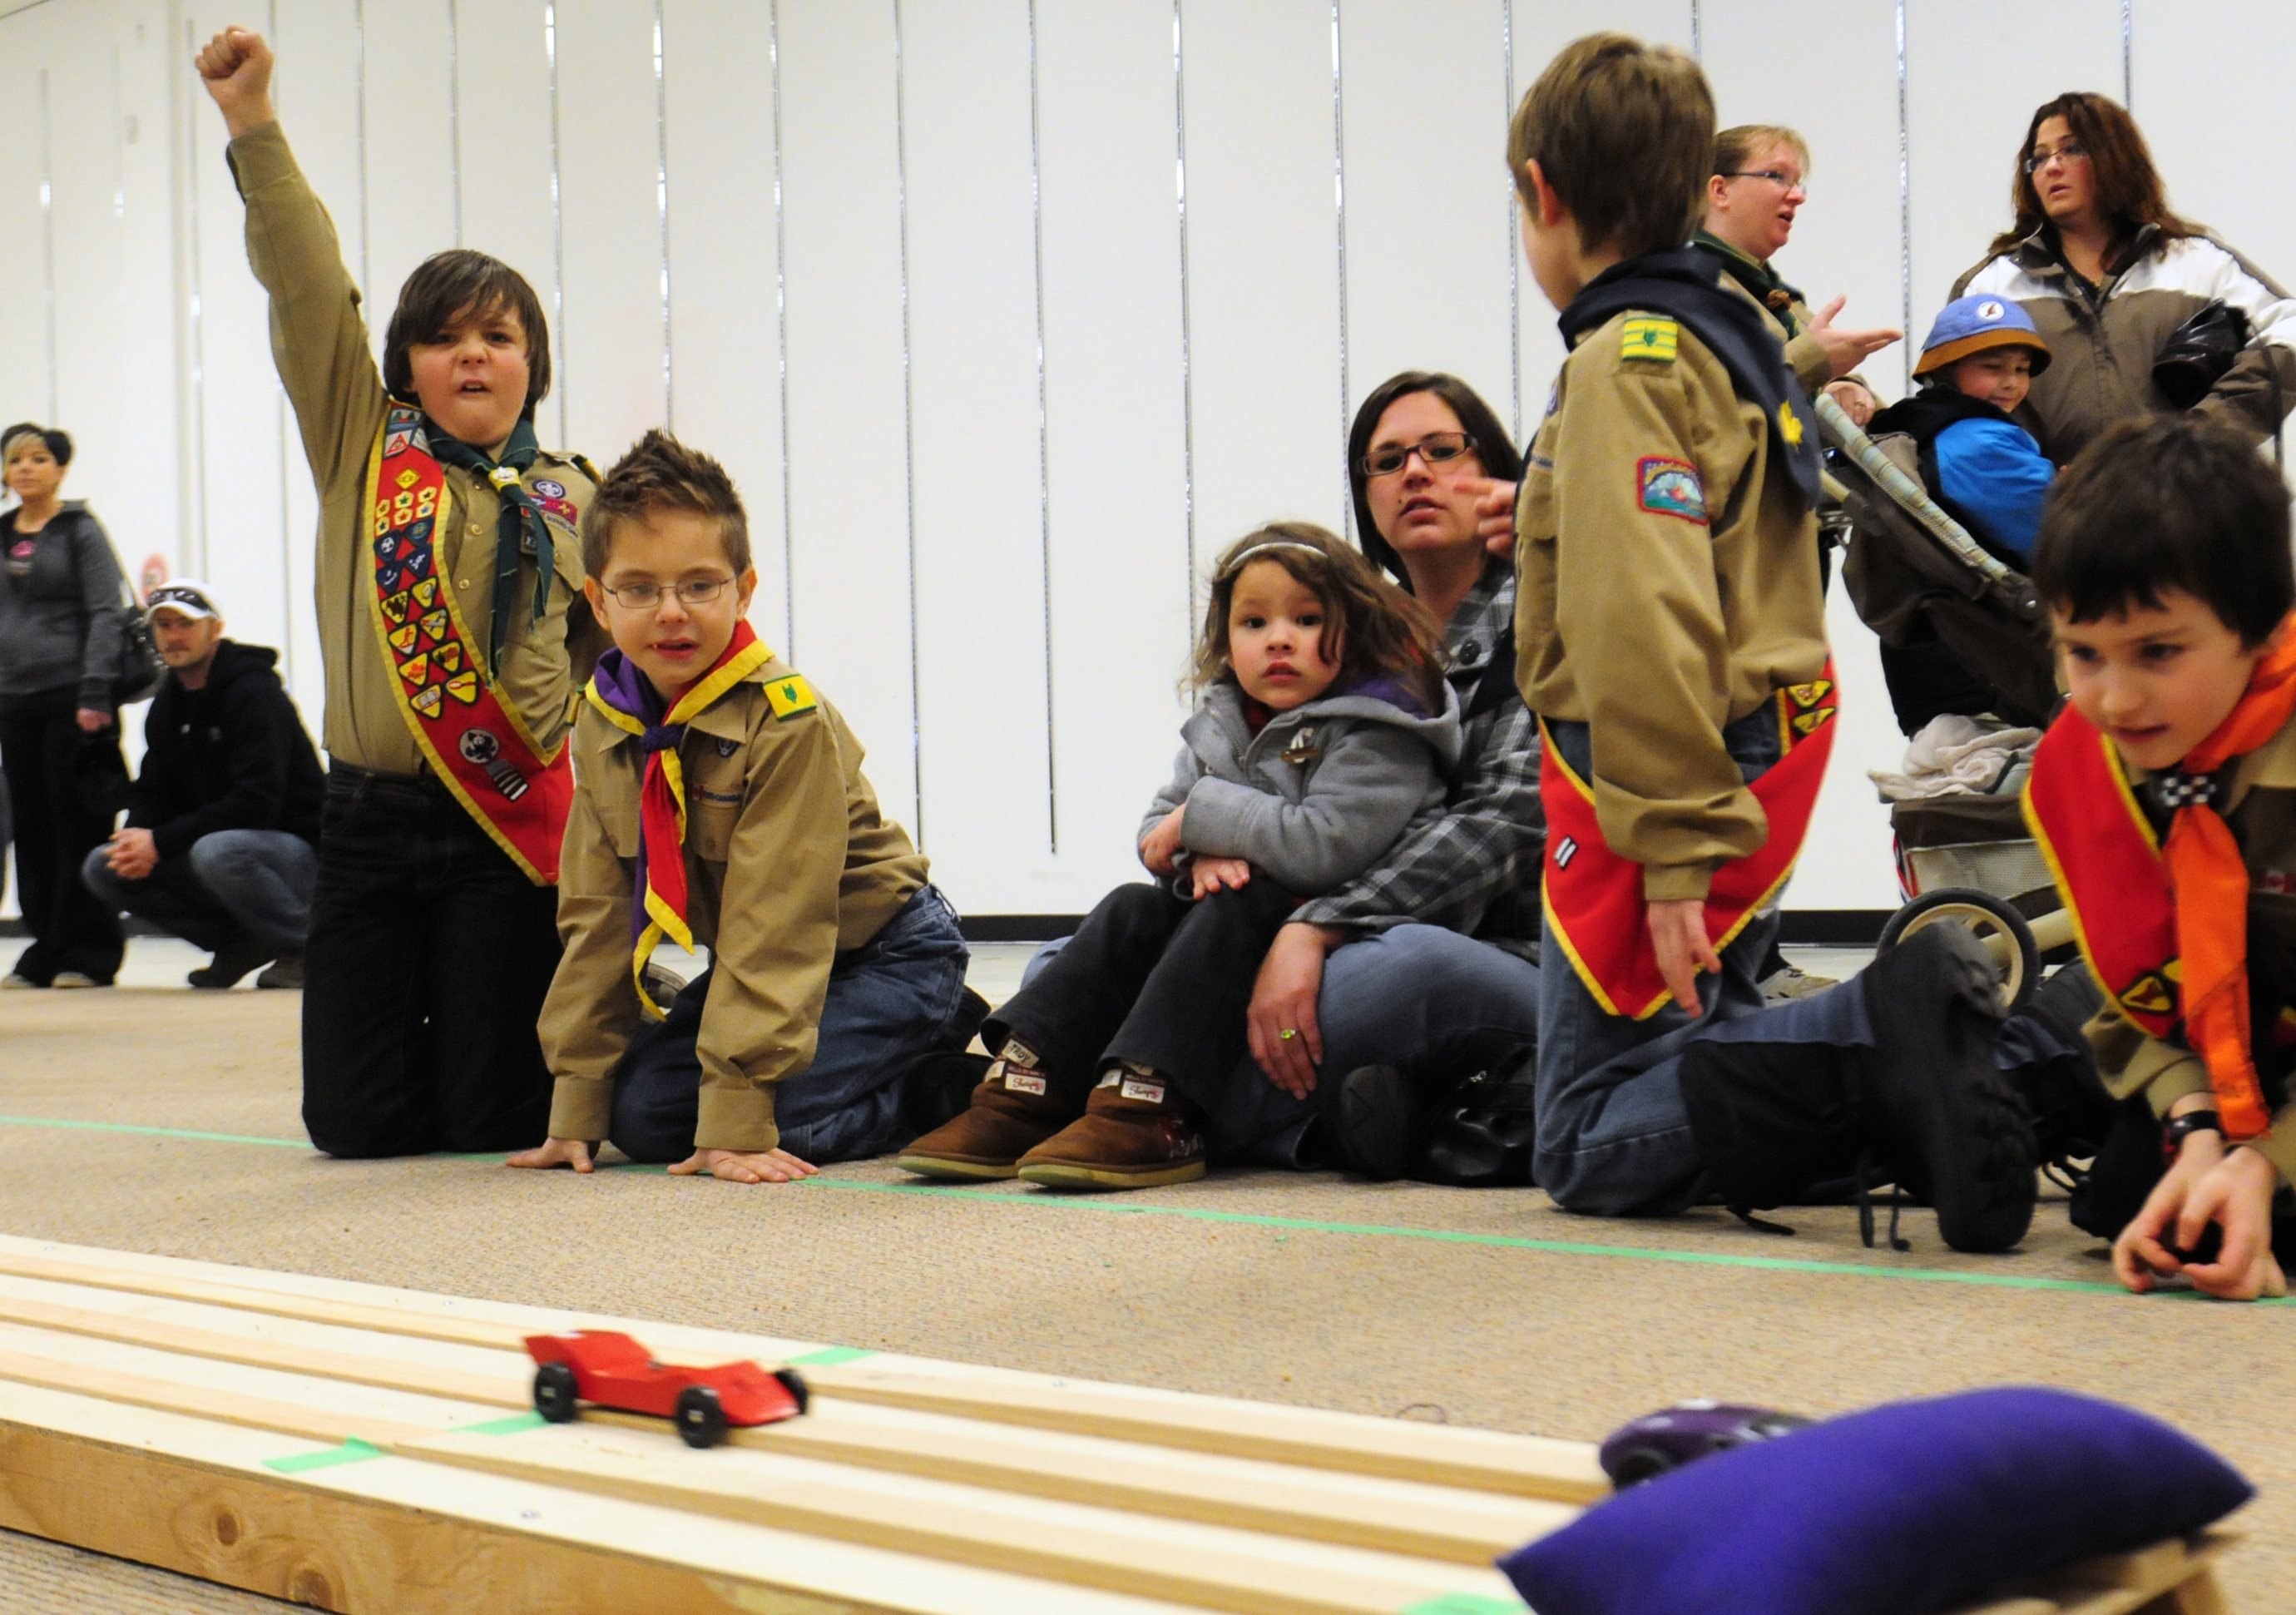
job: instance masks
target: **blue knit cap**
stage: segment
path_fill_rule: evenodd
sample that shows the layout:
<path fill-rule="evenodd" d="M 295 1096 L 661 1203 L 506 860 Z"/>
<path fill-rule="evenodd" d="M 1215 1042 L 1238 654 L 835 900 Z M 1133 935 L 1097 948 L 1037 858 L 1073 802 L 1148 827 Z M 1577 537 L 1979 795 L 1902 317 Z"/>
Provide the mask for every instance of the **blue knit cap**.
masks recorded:
<path fill-rule="evenodd" d="M 1916 376 L 1928 375 L 1972 354 L 1996 347 L 2020 346 L 2032 350 L 2031 373 L 2038 375 L 2050 364 L 2050 351 L 2027 312 L 2014 300 L 1988 293 L 1959 297 L 1942 308 L 1928 336 L 1914 372 Z"/>

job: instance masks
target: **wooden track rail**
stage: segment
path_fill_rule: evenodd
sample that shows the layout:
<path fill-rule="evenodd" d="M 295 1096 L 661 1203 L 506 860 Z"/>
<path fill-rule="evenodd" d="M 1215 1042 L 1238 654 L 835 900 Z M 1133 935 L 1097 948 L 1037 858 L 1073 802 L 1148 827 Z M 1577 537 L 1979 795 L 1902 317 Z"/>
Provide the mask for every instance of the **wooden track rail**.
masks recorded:
<path fill-rule="evenodd" d="M 1523 1609 L 1491 1559 L 1567 1521 L 1607 1488 L 1589 1447 L 1575 1443 L 1210 1398 L 0 1237 L 0 1525 L 331 1610 L 409 1614 L 481 1610 L 868 1611 L 921 1615 L 1164 1615 L 1204 1609 L 1258 1615 L 1501 1615 Z M 590 1410 L 565 1427 L 534 1417 L 524 1335 L 587 1326 L 625 1328 L 670 1360 L 796 1362 L 815 1392 L 808 1415 L 693 1453 L 658 1421 Z M 2090 1562 L 1966 1615 L 2219 1615 L 2210 1542 Z"/>

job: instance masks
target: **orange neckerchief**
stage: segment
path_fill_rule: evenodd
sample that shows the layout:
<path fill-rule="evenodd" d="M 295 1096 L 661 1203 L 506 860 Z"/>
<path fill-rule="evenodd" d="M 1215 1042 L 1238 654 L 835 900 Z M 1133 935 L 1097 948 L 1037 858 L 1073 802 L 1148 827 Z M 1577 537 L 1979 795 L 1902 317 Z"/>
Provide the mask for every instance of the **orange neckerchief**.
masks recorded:
<path fill-rule="evenodd" d="M 2262 1135 L 2271 1121 L 2251 1053 L 2246 912 L 2251 881 L 2242 854 L 2226 824 L 2211 803 L 2203 799 L 2176 809 L 2164 849 L 2175 899 L 2177 945 L 2182 962 L 2182 1007 L 2188 1041 L 2204 1061 L 2227 1136 L 2237 1141 Z M 2187 755 L 2175 773 L 2204 776 L 2266 743 L 2296 715 L 2296 613 L 2282 623 L 2282 644 L 2256 666 L 2246 691 L 2223 723 Z"/>

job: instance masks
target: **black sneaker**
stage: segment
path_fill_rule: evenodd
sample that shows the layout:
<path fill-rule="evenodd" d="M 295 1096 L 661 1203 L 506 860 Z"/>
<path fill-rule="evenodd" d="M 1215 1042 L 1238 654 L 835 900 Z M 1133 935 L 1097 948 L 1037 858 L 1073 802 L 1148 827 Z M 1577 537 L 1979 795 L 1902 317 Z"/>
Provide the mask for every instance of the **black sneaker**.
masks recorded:
<path fill-rule="evenodd" d="M 1376 1180 L 1392 1180 L 1404 1176 L 1414 1158 L 1424 1130 L 1425 1107 L 1408 1072 L 1395 1065 L 1373 1065 L 1355 1069 L 1319 1083 L 1316 1092 L 1319 1127 L 1324 1141 L 1341 1168 Z"/>
<path fill-rule="evenodd" d="M 250 937 L 242 936 L 216 951 L 208 965 L 190 971 L 185 979 L 193 988 L 204 990 L 222 990 L 230 988 L 249 973 L 272 962 L 273 954 Z"/>
<path fill-rule="evenodd" d="M 2038 1151 L 2026 1107 L 1996 1065 L 1993 1046 L 2001 1024 L 1994 961 L 1974 934 L 1956 924 L 1937 924 L 1914 932 L 1859 976 L 1876 1036 L 1876 1046 L 1858 1062 L 1852 1081 L 1858 1129 L 1898 1185 L 1933 1207 L 1945 1243 L 1966 1252 L 1998 1252 L 2016 1245 L 2030 1226 L 2037 1195 Z"/>

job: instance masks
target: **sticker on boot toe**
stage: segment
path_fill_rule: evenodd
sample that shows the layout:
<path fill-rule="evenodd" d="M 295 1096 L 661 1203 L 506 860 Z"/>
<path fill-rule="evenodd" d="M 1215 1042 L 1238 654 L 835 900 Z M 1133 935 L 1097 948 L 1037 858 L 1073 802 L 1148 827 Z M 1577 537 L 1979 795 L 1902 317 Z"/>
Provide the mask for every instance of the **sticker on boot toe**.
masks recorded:
<path fill-rule="evenodd" d="M 1041 1096 L 1046 1093 L 1046 1082 L 1043 1077 L 1008 1070 L 1004 1077 L 1004 1086 L 1007 1090 Z"/>
<path fill-rule="evenodd" d="M 1152 1103 L 1162 1103 L 1165 1098 L 1165 1086 L 1160 1083 L 1145 1081 L 1128 1077 L 1119 1083 L 1120 1097 Z"/>

